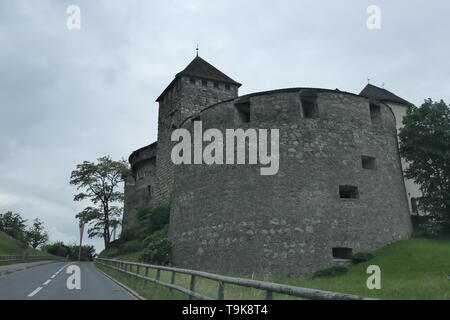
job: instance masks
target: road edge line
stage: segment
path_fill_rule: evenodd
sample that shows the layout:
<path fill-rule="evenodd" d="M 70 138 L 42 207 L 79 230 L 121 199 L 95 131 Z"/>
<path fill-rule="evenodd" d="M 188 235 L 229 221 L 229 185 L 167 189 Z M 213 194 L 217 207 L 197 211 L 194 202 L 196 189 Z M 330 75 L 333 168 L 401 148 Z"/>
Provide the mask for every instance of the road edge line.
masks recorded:
<path fill-rule="evenodd" d="M 146 299 L 140 295 L 135 291 L 123 284 L 119 281 L 110 276 L 98 268 L 94 265 L 95 268 L 108 278 L 124 289 L 132 296 L 138 300 L 148 300 Z"/>
<path fill-rule="evenodd" d="M 0 272 L 0 278 L 2 278 L 15 273 L 23 271 L 36 267 L 53 263 L 60 262 L 58 261 L 48 261 L 48 262 L 36 265 L 31 266 L 27 266 L 22 269 L 19 269 L 11 271 L 4 271 Z"/>

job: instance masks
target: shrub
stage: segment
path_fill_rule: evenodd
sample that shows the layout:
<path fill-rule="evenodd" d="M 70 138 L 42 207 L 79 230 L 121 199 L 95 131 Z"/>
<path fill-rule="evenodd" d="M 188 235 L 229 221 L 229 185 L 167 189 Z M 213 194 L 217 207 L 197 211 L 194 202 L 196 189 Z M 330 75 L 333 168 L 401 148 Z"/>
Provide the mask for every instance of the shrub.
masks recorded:
<path fill-rule="evenodd" d="M 345 274 L 348 270 L 348 268 L 343 266 L 334 266 L 329 268 L 318 271 L 313 275 L 314 278 L 331 277 L 333 277 Z"/>
<path fill-rule="evenodd" d="M 357 253 L 352 256 L 352 262 L 355 264 L 357 264 L 365 262 L 370 260 L 374 258 L 374 257 L 371 253 L 367 253 L 362 252 L 358 253 Z"/>
<path fill-rule="evenodd" d="M 144 248 L 146 248 L 152 243 L 160 239 L 167 238 L 168 238 L 168 226 L 167 226 L 162 229 L 153 233 L 144 239 L 143 244 Z"/>
<path fill-rule="evenodd" d="M 171 250 L 172 246 L 167 236 L 167 231 L 168 230 L 164 229 L 151 235 L 144 240 L 147 244 L 146 248 L 141 256 L 140 255 L 139 261 L 147 263 L 155 264 L 160 265 L 166 265 L 170 264 L 171 260 Z"/>
<path fill-rule="evenodd" d="M 162 206 L 153 208 L 144 208 L 138 211 L 139 228 L 138 235 L 142 240 L 146 236 L 162 229 L 169 224 L 170 206 L 167 204 Z"/>
<path fill-rule="evenodd" d="M 143 249 L 144 248 L 143 245 L 142 240 L 136 239 L 138 240 L 134 240 L 126 242 L 117 247 L 117 253 L 120 255 L 132 253 L 137 252 Z"/>

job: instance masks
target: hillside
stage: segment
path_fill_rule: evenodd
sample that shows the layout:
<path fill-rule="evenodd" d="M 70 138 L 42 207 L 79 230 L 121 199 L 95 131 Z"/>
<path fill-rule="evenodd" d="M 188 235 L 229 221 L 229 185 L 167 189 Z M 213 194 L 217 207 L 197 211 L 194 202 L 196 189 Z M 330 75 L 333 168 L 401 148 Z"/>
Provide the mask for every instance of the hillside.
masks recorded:
<path fill-rule="evenodd" d="M 22 244 L 19 241 L 0 231 L 0 256 L 3 255 L 20 255 L 25 251 L 30 255 L 44 255 L 43 251 L 36 250 L 29 248 L 24 248 Z M 47 254 L 45 253 L 45 255 L 49 255 Z"/>
<path fill-rule="evenodd" d="M 329 278 L 317 278 L 304 280 L 296 279 L 285 279 L 266 277 L 254 277 L 261 280 L 298 286 L 352 294 L 381 299 L 439 299 L 446 300 L 450 299 L 450 282 L 447 278 L 450 273 L 450 239 L 435 239 L 413 238 L 409 240 L 400 241 L 387 246 L 375 252 L 372 260 L 364 263 L 350 266 L 346 274 Z M 186 298 L 182 295 L 171 292 L 164 288 L 159 288 L 155 290 L 153 286 L 145 286 L 140 281 L 98 266 L 103 270 L 138 291 L 141 295 L 155 299 Z M 369 276 L 366 272 L 368 265 L 378 265 L 381 269 L 381 290 L 369 290 L 366 286 L 366 281 Z M 250 291 L 247 292 L 243 289 L 226 292 L 227 299 L 263 298 L 263 296 Z M 216 285 L 207 281 L 199 281 L 197 288 L 199 292 L 213 297 L 216 293 Z M 121 260 L 130 261 L 136 261 L 140 254 L 138 253 L 114 257 Z M 189 286 L 189 278 L 179 275 L 176 284 L 187 287 Z M 170 273 L 161 272 L 161 278 L 165 281 L 170 281 Z M 285 299 L 281 295 L 278 299 Z"/>

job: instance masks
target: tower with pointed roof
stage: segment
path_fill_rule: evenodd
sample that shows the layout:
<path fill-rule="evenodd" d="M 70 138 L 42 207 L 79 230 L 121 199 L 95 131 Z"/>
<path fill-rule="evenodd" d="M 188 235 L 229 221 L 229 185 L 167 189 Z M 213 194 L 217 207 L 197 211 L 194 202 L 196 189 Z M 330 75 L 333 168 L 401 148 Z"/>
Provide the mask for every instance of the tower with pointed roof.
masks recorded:
<path fill-rule="evenodd" d="M 360 95 L 369 99 L 374 103 L 383 103 L 389 106 L 394 114 L 396 122 L 396 128 L 398 132 L 403 126 L 403 119 L 406 115 L 407 107 L 412 104 L 406 100 L 387 90 L 370 84 L 369 84 L 361 91 Z M 420 186 L 410 179 L 404 178 L 409 208 L 411 215 L 424 214 L 417 209 L 417 199 L 423 195 L 420 190 Z M 405 159 L 402 158 L 402 168 L 407 168 L 408 164 Z"/>

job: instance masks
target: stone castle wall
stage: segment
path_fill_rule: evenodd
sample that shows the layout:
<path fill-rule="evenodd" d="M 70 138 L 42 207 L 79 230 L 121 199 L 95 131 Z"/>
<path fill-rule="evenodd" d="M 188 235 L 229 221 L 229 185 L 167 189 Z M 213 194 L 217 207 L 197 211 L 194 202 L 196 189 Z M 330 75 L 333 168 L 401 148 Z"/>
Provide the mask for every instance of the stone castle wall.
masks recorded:
<path fill-rule="evenodd" d="M 315 271 L 335 264 L 332 248 L 349 248 L 356 252 L 373 251 L 389 243 L 410 237 L 411 226 L 396 139 L 395 117 L 385 104 L 376 105 L 374 114 L 368 99 L 342 92 L 327 90 L 287 89 L 241 97 L 239 101 L 247 99 L 250 103 L 250 123 L 239 123 L 235 104 L 238 100 L 227 101 L 206 109 L 200 113 L 203 129 L 214 128 L 222 129 L 241 128 L 280 129 L 280 170 L 276 176 L 260 176 L 260 165 L 181 165 L 174 168 L 170 237 L 173 243 L 173 258 L 175 266 L 214 272 L 247 275 L 254 273 L 293 277 L 308 277 Z M 306 119 L 300 96 L 311 93 L 317 97 L 315 114 Z M 340 186 L 357 187 L 357 199 L 341 199 Z M 182 125 L 192 131 L 192 121 L 188 120 Z M 363 167 L 363 158 L 372 160 Z"/>

